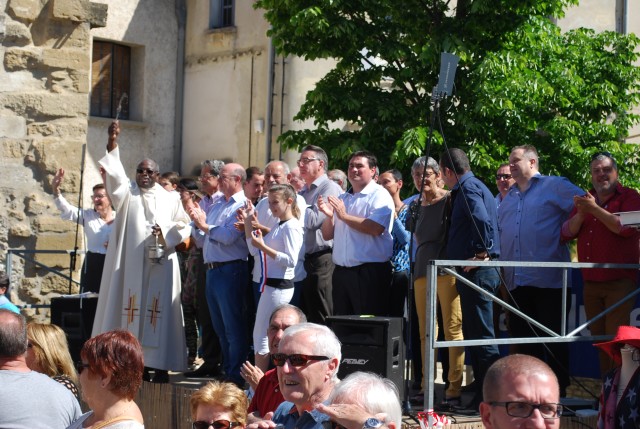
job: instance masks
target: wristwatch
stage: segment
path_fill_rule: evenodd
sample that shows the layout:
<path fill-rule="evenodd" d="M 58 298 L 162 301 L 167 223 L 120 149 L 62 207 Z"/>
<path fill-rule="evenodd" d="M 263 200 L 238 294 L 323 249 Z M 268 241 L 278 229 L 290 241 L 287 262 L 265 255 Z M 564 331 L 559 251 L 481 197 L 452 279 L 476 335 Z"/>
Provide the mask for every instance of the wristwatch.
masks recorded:
<path fill-rule="evenodd" d="M 369 417 L 365 422 L 362 428 L 363 429 L 377 429 L 381 427 L 384 423 L 384 422 L 380 420 L 373 417 Z"/>

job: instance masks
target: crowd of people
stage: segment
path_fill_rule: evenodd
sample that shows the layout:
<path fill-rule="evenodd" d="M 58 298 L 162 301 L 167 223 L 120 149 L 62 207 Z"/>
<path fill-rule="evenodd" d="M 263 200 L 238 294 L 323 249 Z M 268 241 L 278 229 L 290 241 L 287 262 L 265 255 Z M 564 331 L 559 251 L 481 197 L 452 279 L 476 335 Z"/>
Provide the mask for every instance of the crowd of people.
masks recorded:
<path fill-rule="evenodd" d="M 93 187 L 93 209 L 77 210 L 60 193 L 65 170 L 58 170 L 51 186 L 63 219 L 83 222 L 87 239 L 87 252 L 80 289 L 100 294 L 92 333 L 97 340 L 85 343 L 78 377 L 72 366 L 44 362 L 38 351 L 48 346 L 41 326 L 29 326 L 28 366 L 64 383 L 77 396 L 79 382 L 87 399 L 110 397 L 110 404 L 91 404 L 94 414 L 82 416 L 87 422 L 107 420 L 111 412 L 126 406 L 131 428 L 142 423 L 129 390 L 113 389 L 120 357 L 107 364 L 94 355 L 102 340 L 115 344 L 136 343 L 126 352 L 140 365 L 141 379 L 158 383 L 169 382 L 169 371 L 185 371 L 185 376 L 218 379 L 191 399 L 195 429 L 223 429 L 250 424 L 262 429 L 278 425 L 302 427 L 298 419 L 310 419 L 309 425 L 340 415 L 326 403 L 366 397 L 353 396 L 351 391 L 371 382 L 373 392 L 394 392 L 386 381 L 358 376 L 351 384 L 337 381 L 341 343 L 325 325 L 328 316 L 359 314 L 398 317 L 415 311 L 419 333 L 418 358 L 424 361 L 428 322 L 425 307 L 428 289 L 436 287 L 440 328 L 446 340 L 490 340 L 496 338 L 495 313 L 500 310 L 489 296 L 465 285 L 467 280 L 559 333 L 562 325 L 562 270 L 551 268 L 473 266 L 456 268 L 459 278 L 439 271 L 436 285 L 431 285 L 425 268 L 432 259 L 570 262 L 567 241 L 577 238 L 580 262 L 638 264 L 640 232 L 621 224 L 616 212 L 640 210 L 640 193 L 620 185 L 616 161 L 608 152 L 595 153 L 589 166 L 594 189 L 586 192 L 562 177 L 541 175 L 537 150 L 531 145 L 513 147 L 508 160 L 496 170 L 497 196 L 474 174 L 465 151 L 453 147 L 434 157 L 416 159 L 410 171 L 417 194 L 402 201 L 403 176 L 398 170 L 381 171 L 375 155 L 364 150 L 351 153 L 346 171 L 328 170 L 329 158 L 322 148 L 310 144 L 301 150 L 295 173 L 284 161 L 272 161 L 263 168 L 203 159 L 197 181 L 170 171 L 162 174 L 156 161 L 144 159 L 137 166 L 133 181 L 124 169 L 118 144 L 119 123 L 109 126 L 107 153 L 99 162 L 104 182 Z M 471 403 L 461 404 L 465 347 L 450 347 L 444 362 L 446 387 L 439 409 L 486 410 L 486 425 L 496 413 L 489 413 L 486 383 L 501 352 L 489 341 L 465 349 L 475 379 Z M 583 269 L 585 306 L 589 320 L 637 289 L 637 269 Z M 536 357 L 533 368 L 550 368 L 563 397 L 570 382 L 566 343 L 518 344 L 512 351 Z M 618 326 L 628 324 L 633 301 L 629 299 L 589 326 L 593 335 L 614 335 Z M 513 314 L 506 315 L 511 337 L 548 336 L 545 332 Z M 247 408 L 235 389 L 248 385 L 253 396 Z M 600 364 L 603 375 L 616 365 L 604 352 Z M 411 279 L 413 283 L 413 306 L 405 308 Z M 372 406 L 366 413 L 388 412 Z M 51 345 L 60 332 L 49 332 Z M 317 363 L 319 373 L 306 374 Z M 394 410 L 390 422 L 400 424 Z M 81 369 L 89 367 L 89 382 Z M 122 377 L 137 377 L 137 372 Z"/>

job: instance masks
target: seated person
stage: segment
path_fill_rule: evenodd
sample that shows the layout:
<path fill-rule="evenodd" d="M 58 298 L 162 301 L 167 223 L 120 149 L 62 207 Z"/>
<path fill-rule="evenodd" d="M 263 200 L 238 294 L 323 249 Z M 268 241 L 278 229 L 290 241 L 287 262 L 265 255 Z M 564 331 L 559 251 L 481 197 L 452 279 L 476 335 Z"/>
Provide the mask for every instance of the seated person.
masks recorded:
<path fill-rule="evenodd" d="M 194 393 L 190 399 L 190 404 L 192 423 L 193 429 L 208 429 L 211 427 L 218 429 L 244 428 L 246 424 L 247 412 L 247 398 L 243 391 L 233 383 L 227 382 L 223 383 L 215 381 L 207 384 Z"/>

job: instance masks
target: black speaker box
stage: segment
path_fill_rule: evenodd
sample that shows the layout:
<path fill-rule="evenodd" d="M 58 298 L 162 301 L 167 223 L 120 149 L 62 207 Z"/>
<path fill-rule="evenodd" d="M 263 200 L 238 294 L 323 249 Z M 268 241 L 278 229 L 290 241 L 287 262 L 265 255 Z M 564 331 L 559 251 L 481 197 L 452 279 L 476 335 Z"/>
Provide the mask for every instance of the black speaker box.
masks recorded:
<path fill-rule="evenodd" d="M 403 397 L 404 387 L 404 345 L 402 332 L 403 318 L 376 317 L 352 315 L 353 316 L 331 316 L 326 319 L 326 324 L 336 335 L 342 344 L 342 357 L 338 374 L 341 379 L 354 372 L 359 371 L 371 372 L 390 379 L 397 387 L 401 398 Z"/>
<path fill-rule="evenodd" d="M 51 323 L 60 327 L 66 334 L 72 359 L 75 361 L 80 361 L 80 351 L 85 341 L 90 339 L 97 306 L 98 297 L 87 298 L 83 298 L 81 303 L 81 299 L 77 297 L 59 297 L 51 299 Z"/>

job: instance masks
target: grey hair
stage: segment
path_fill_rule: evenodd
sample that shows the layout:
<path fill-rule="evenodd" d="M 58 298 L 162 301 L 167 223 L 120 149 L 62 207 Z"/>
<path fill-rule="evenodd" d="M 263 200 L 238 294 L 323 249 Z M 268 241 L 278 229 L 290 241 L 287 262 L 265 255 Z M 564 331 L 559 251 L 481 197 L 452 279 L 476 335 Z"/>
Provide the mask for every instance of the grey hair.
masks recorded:
<path fill-rule="evenodd" d="M 0 309 L 0 358 L 11 358 L 22 355 L 27 352 L 27 325 L 25 317 L 21 314 L 18 314 L 6 309 Z"/>
<path fill-rule="evenodd" d="M 298 318 L 298 323 L 307 323 L 307 317 L 301 309 L 294 305 L 287 303 L 277 306 L 272 312 L 269 320 L 270 324 L 276 314 L 282 311 L 289 310 L 295 312 Z"/>
<path fill-rule="evenodd" d="M 284 174 L 287 175 L 291 173 L 290 167 L 287 163 L 281 160 L 274 160 L 270 162 L 265 166 L 265 170 L 270 166 L 274 166 L 279 165 L 282 167 L 283 171 Z"/>
<path fill-rule="evenodd" d="M 328 399 L 330 404 L 339 403 L 354 404 L 363 408 L 368 412 L 372 414 L 385 413 L 387 416 L 386 423 L 395 422 L 397 427 L 402 427 L 402 412 L 399 398 L 398 389 L 392 381 L 375 374 L 366 372 L 354 372 L 348 376 L 335 386 Z"/>
<path fill-rule="evenodd" d="M 323 162 L 323 170 L 327 171 L 326 170 L 328 167 L 328 156 L 327 154 L 321 147 L 313 145 L 308 145 L 301 149 L 300 153 L 302 153 L 306 151 L 311 151 L 315 152 L 316 156 L 319 160 Z"/>
<path fill-rule="evenodd" d="M 343 191 L 347 191 L 347 177 L 344 171 L 343 171 L 339 169 L 333 169 L 328 172 L 328 174 L 329 178 L 337 183 L 341 183 L 341 187 Z"/>
<path fill-rule="evenodd" d="M 338 359 L 338 363 L 332 375 L 332 380 L 334 383 L 339 381 L 338 376 L 338 372 L 341 359 L 341 344 L 334 332 L 325 326 L 313 323 L 301 323 L 296 325 L 291 326 L 285 330 L 279 344 L 281 344 L 288 338 L 298 334 L 304 333 L 313 340 L 313 354 L 320 355 Z"/>
<path fill-rule="evenodd" d="M 221 171 L 225 164 L 223 161 L 219 160 L 206 160 L 201 163 L 201 167 L 208 167 L 210 171 L 210 174 L 217 177 L 219 176 Z"/>
<path fill-rule="evenodd" d="M 415 160 L 412 166 L 412 173 L 418 171 L 423 172 L 425 165 L 425 157 L 421 156 Z M 438 163 L 431 157 L 429 157 L 426 162 L 427 168 L 432 169 L 435 174 L 440 174 L 440 167 Z"/>

